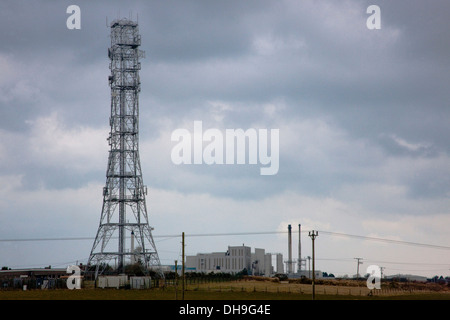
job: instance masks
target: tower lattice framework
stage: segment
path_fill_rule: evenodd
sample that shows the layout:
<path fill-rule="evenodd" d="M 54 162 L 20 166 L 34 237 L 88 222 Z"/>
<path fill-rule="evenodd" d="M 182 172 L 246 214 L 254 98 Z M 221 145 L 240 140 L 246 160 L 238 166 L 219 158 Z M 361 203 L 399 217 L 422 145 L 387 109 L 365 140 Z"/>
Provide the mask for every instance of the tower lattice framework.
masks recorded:
<path fill-rule="evenodd" d="M 106 265 L 111 264 L 112 260 L 119 273 L 124 271 L 124 267 L 128 264 L 139 262 L 145 273 L 152 269 L 163 277 L 160 262 L 149 223 L 146 204 L 147 189 L 143 183 L 139 152 L 138 136 L 139 130 L 139 104 L 138 97 L 140 90 L 139 70 L 141 69 L 139 58 L 144 57 L 144 52 L 139 49 L 141 41 L 137 23 L 126 19 L 111 22 L 111 46 L 108 50 L 111 74 L 108 79 L 111 89 L 111 108 L 110 125 L 111 129 L 108 139 L 110 148 L 106 176 L 106 184 L 103 190 L 103 206 L 99 226 L 87 264 L 96 266 L 95 276 L 102 272 Z"/>

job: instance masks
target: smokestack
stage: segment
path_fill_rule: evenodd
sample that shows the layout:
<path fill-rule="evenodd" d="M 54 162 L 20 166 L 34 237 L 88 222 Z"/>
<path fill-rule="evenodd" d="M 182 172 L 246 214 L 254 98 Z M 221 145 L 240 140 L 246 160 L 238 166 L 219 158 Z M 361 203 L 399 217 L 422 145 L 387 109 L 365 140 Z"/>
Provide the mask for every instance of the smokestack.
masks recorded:
<path fill-rule="evenodd" d="M 288 266 L 287 264 L 288 268 L 287 273 L 290 274 L 292 273 L 292 239 L 291 228 L 292 230 L 290 223 L 288 226 Z"/>
<path fill-rule="evenodd" d="M 300 274 L 301 268 L 301 224 L 298 225 L 299 230 L 298 247 L 298 271 Z"/>

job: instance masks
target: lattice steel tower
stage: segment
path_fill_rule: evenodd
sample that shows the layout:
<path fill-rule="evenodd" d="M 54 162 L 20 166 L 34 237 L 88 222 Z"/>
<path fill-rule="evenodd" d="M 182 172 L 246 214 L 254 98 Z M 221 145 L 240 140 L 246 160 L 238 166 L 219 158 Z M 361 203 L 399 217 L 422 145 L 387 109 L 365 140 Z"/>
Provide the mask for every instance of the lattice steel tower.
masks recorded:
<path fill-rule="evenodd" d="M 111 46 L 108 50 L 111 74 L 108 79 L 111 89 L 111 111 L 110 124 L 111 130 L 108 139 L 110 147 L 106 178 L 106 184 L 103 190 L 103 204 L 99 227 L 89 258 L 88 265 L 96 265 L 95 278 L 102 272 L 104 267 L 113 260 L 118 272 L 123 272 L 126 264 L 139 261 L 146 273 L 151 268 L 163 277 L 159 258 L 149 224 L 145 198 L 147 190 L 143 183 L 138 144 L 139 122 L 139 110 L 138 95 L 140 91 L 140 84 L 139 71 L 141 67 L 139 60 L 145 53 L 139 49 L 141 42 L 137 23 L 126 19 L 112 21 L 111 26 Z M 128 247 L 126 235 L 131 235 Z"/>

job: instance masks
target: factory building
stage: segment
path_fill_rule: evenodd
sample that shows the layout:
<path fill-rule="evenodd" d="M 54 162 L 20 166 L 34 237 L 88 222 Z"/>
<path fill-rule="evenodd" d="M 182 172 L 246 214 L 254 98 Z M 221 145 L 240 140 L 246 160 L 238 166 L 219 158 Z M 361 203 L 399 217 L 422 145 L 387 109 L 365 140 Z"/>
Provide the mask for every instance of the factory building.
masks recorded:
<path fill-rule="evenodd" d="M 276 264 L 277 268 L 276 269 L 277 273 L 282 274 L 284 273 L 284 268 L 283 257 L 281 253 L 277 253 L 276 256 Z"/>
<path fill-rule="evenodd" d="M 250 246 L 241 245 L 243 246 L 228 246 L 228 250 L 224 252 L 200 253 L 194 256 L 186 256 L 186 267 L 191 270 L 197 272 L 203 272 L 207 273 L 214 272 L 222 272 L 235 274 L 241 272 L 245 269 L 248 274 L 270 276 L 275 273 L 272 264 L 272 253 L 265 253 L 265 249 L 256 248 L 252 254 Z M 281 254 L 277 254 L 277 268 L 283 267 Z"/>
<path fill-rule="evenodd" d="M 249 246 L 228 246 L 227 252 L 200 253 L 194 256 L 186 256 L 186 266 L 190 271 L 210 273 L 211 272 L 222 272 L 235 274 L 241 272 L 245 269 L 249 275 L 262 276 L 272 276 L 276 274 L 286 274 L 288 278 L 312 278 L 313 272 L 311 269 L 311 257 L 302 258 L 301 233 L 301 224 L 298 225 L 298 258 L 294 260 L 292 247 L 292 227 L 289 223 L 288 228 L 288 260 L 284 261 L 282 253 L 266 253 L 265 249 L 255 248 L 253 254 Z M 314 269 L 314 277 L 317 279 L 322 278 L 322 271 Z M 274 261 L 276 268 L 272 267 Z M 308 260 L 308 268 L 306 263 Z"/>

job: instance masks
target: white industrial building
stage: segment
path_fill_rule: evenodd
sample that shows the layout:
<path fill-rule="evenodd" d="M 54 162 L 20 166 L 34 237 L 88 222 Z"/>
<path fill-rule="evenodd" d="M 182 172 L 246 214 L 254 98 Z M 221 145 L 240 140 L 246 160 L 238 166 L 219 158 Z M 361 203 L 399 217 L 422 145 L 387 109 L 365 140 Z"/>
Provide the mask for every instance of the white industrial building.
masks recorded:
<path fill-rule="evenodd" d="M 246 269 L 249 275 L 268 276 L 272 276 L 276 274 L 286 274 L 288 278 L 312 278 L 313 274 L 311 268 L 306 269 L 306 259 L 301 257 L 301 224 L 298 225 L 298 259 L 294 259 L 292 255 L 292 228 L 290 224 L 288 226 L 288 261 L 283 261 L 282 253 L 266 253 L 264 249 L 256 248 L 252 254 L 251 248 L 247 246 L 228 246 L 227 252 L 200 253 L 194 256 L 186 256 L 186 267 L 196 272 L 203 272 L 207 273 L 214 272 L 236 273 L 241 272 Z M 321 270 L 314 270 L 314 277 L 317 279 L 323 277 Z M 273 256 L 275 256 L 275 264 L 276 268 L 273 267 Z"/>
<path fill-rule="evenodd" d="M 186 267 L 196 272 L 203 272 L 208 273 L 212 272 L 237 273 L 247 270 L 248 274 L 269 276 L 273 275 L 275 271 L 272 265 L 272 253 L 265 253 L 265 249 L 255 248 L 254 254 L 251 251 L 251 247 L 243 245 L 241 246 L 228 246 L 228 250 L 225 252 L 199 253 L 194 256 L 186 256 Z M 276 273 L 283 273 L 283 259 L 281 254 L 276 254 Z"/>

